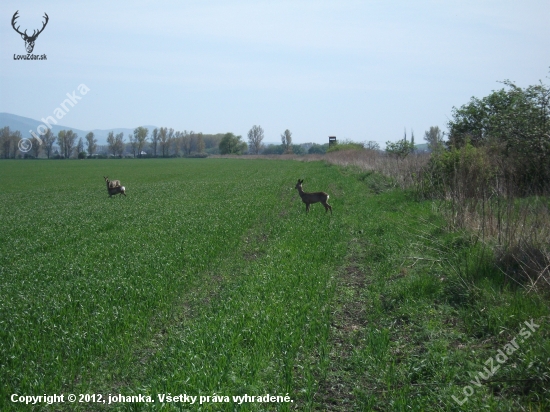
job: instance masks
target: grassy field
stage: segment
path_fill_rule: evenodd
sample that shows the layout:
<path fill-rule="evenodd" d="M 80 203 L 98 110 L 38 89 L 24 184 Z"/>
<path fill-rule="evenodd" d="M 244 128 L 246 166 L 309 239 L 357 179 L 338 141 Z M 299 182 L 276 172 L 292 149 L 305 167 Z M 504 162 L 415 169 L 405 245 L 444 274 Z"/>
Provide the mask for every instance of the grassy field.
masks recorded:
<path fill-rule="evenodd" d="M 549 410 L 550 339 L 548 298 L 526 293 L 492 266 L 482 247 L 466 233 L 450 233 L 430 202 L 416 202 L 406 191 L 390 190 L 382 176 L 315 162 L 225 159 L 148 159 L 138 160 L 38 161 L 1 161 L 0 170 L 0 410 L 209 410 L 430 411 L 490 410 L 494 411 Z M 308 216 L 294 186 L 298 178 L 304 179 L 304 191 L 328 191 L 334 214 L 328 216 L 320 204 L 313 205 Z M 11 395 L 38 395 L 65 394 L 65 403 L 32 405 L 10 402 Z M 293 400 L 275 403 L 233 402 L 233 396 L 279 395 Z M 108 198 L 103 176 L 122 180 L 128 197 Z M 160 402 L 158 394 L 210 396 L 204 403 Z M 109 395 L 150 395 L 154 403 L 109 403 Z M 69 394 L 103 394 L 101 402 L 66 402 Z M 494 359 L 493 374 L 484 373 L 489 358 Z M 530 337 L 520 333 L 532 319 L 531 330 Z M 514 338 L 517 347 L 505 346 Z"/>

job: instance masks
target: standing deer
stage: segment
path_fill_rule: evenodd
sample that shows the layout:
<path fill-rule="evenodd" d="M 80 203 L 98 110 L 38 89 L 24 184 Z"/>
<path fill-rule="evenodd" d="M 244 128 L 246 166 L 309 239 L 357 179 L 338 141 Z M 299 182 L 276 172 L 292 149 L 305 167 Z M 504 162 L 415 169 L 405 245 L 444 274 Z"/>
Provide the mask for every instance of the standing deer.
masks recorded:
<path fill-rule="evenodd" d="M 125 187 L 120 185 L 120 181 L 112 181 L 112 182 L 106 177 L 104 177 L 107 185 L 107 188 L 109 196 L 111 197 L 114 195 L 120 194 L 126 196 L 125 191 Z M 117 185 L 113 186 L 111 185 L 115 182 L 119 183 Z"/>
<path fill-rule="evenodd" d="M 309 212 L 310 204 L 321 202 L 325 208 L 326 212 L 330 209 L 332 215 L 332 207 L 327 203 L 329 196 L 326 192 L 318 192 L 308 193 L 304 192 L 302 186 L 303 180 L 298 179 L 295 189 L 297 189 L 302 200 L 306 205 L 306 212 Z"/>
<path fill-rule="evenodd" d="M 104 176 L 105 181 L 108 182 L 108 187 L 113 188 L 120 186 L 121 186 L 120 182 L 119 180 L 115 180 L 109 181 L 108 177 Z"/>

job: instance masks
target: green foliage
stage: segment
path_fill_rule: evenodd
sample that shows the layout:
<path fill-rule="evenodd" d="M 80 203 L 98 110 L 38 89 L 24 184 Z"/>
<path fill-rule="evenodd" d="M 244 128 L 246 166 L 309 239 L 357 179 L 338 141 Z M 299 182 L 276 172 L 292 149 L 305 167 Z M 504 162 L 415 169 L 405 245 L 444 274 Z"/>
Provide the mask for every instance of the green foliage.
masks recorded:
<path fill-rule="evenodd" d="M 439 153 L 443 151 L 445 147 L 444 144 L 443 134 L 438 126 L 432 127 L 431 126 L 429 130 L 425 132 L 424 139 L 428 144 L 428 150 L 433 153 Z"/>
<path fill-rule="evenodd" d="M 396 142 L 389 142 L 391 141 L 386 142 L 386 152 L 391 155 L 399 159 L 403 159 L 415 150 L 414 142 L 412 140 L 411 142 L 407 141 L 406 136 L 404 138 Z"/>
<path fill-rule="evenodd" d="M 335 144 L 332 145 L 327 148 L 326 153 L 337 152 L 335 151 L 354 150 L 364 150 L 364 145 L 363 143 L 355 142 L 347 139 L 345 140 L 339 141 Z"/>
<path fill-rule="evenodd" d="M 221 155 L 230 154 L 241 154 L 246 153 L 247 149 L 246 143 L 241 141 L 241 136 L 236 136 L 232 133 L 226 133 L 221 140 L 219 144 L 219 150 Z"/>
<path fill-rule="evenodd" d="M 308 153 L 311 154 L 325 154 L 327 151 L 329 147 L 329 145 L 328 143 L 321 145 L 315 143 L 308 149 Z"/>
<path fill-rule="evenodd" d="M 87 157 L 87 153 L 83 151 L 81 152 L 79 152 L 78 155 L 78 159 L 86 159 Z"/>
<path fill-rule="evenodd" d="M 503 83 L 507 88 L 496 91 L 481 99 L 473 97 L 468 104 L 453 109 L 453 119 L 448 123 L 449 133 L 448 147 L 461 148 L 469 141 L 475 147 L 489 147 L 504 166 L 508 180 L 513 180 L 516 185 L 524 190 L 531 189 L 538 193 L 543 193 L 547 188 L 550 177 L 550 88 L 542 83 L 522 89 L 509 81 Z"/>
<path fill-rule="evenodd" d="M 275 145 L 271 144 L 263 148 L 262 154 L 267 155 L 271 155 L 275 154 L 279 155 L 284 153 L 286 147 L 281 144 L 282 145 Z"/>

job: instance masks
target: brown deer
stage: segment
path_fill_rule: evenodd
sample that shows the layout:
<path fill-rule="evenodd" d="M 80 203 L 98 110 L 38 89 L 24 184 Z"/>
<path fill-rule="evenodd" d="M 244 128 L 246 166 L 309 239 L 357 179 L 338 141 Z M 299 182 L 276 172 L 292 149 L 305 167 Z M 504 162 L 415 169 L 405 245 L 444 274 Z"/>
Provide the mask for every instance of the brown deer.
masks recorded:
<path fill-rule="evenodd" d="M 332 215 L 332 208 L 327 202 L 329 198 L 328 194 L 324 192 L 318 192 L 308 193 L 304 192 L 302 186 L 303 180 L 298 179 L 295 189 L 297 189 L 302 200 L 306 205 L 306 212 L 309 212 L 310 204 L 321 202 L 325 208 L 326 213 L 329 209 Z"/>
<path fill-rule="evenodd" d="M 106 177 L 104 177 L 107 185 L 107 188 L 109 196 L 111 197 L 114 195 L 120 194 L 126 196 L 125 191 L 125 187 L 120 185 L 120 181 L 112 181 L 112 182 Z M 115 186 L 110 186 L 115 182 L 119 183 Z"/>
<path fill-rule="evenodd" d="M 113 188 L 121 186 L 120 182 L 119 180 L 115 180 L 109 181 L 108 177 L 104 176 L 105 181 L 108 182 L 108 187 Z"/>

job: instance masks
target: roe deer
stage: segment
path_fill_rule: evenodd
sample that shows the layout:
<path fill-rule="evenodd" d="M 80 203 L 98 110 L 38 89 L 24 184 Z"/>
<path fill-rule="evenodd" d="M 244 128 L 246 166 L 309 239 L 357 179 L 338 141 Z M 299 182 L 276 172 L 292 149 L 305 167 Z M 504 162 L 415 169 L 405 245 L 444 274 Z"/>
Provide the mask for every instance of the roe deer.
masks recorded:
<path fill-rule="evenodd" d="M 115 180 L 109 181 L 108 177 L 104 176 L 105 181 L 108 182 L 108 187 L 113 188 L 121 186 L 120 182 L 119 180 Z"/>
<path fill-rule="evenodd" d="M 117 186 L 111 186 L 112 182 L 107 179 L 109 178 L 104 177 L 107 185 L 107 188 L 109 196 L 111 197 L 114 195 L 120 194 L 126 196 L 125 191 L 125 187 L 120 185 L 120 181 L 114 181 L 119 183 L 118 184 Z"/>
<path fill-rule="evenodd" d="M 310 204 L 321 202 L 325 208 L 326 212 L 330 209 L 332 215 L 332 207 L 327 203 L 329 196 L 326 192 L 320 192 L 308 193 L 304 192 L 302 186 L 303 180 L 298 179 L 295 189 L 297 189 L 302 200 L 306 205 L 306 212 L 309 212 Z"/>

